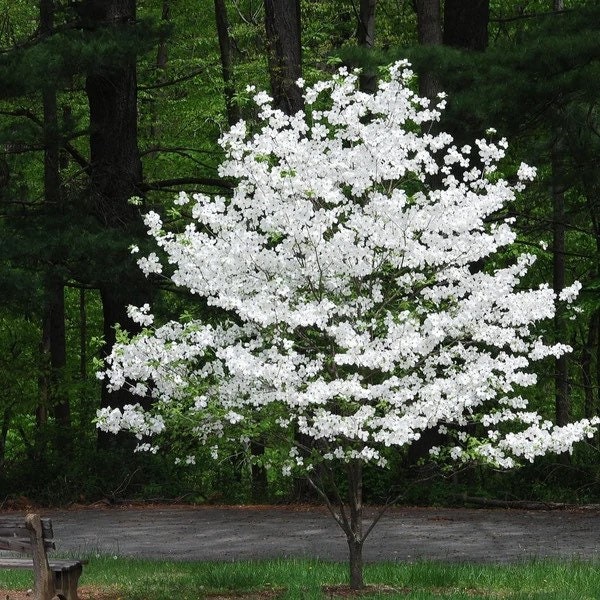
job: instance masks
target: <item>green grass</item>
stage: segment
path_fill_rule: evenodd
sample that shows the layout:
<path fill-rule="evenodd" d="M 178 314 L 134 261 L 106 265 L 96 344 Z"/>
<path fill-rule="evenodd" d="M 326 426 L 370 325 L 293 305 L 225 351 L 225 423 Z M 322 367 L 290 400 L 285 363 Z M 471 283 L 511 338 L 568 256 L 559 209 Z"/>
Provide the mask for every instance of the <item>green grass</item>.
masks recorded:
<path fill-rule="evenodd" d="M 229 563 L 148 561 L 107 557 L 92 557 L 84 570 L 81 586 L 91 585 L 98 589 L 115 589 L 114 600 L 189 600 L 210 597 L 244 599 L 245 594 L 253 600 L 329 600 L 336 597 L 335 592 L 322 590 L 323 586 L 346 584 L 346 568 L 344 564 L 305 560 L 242 561 Z M 422 562 L 413 564 L 384 563 L 365 566 L 365 578 L 368 585 L 380 586 L 360 596 L 361 600 L 381 599 L 424 600 L 600 600 L 600 565 L 590 562 L 556 562 L 536 561 L 513 566 L 455 565 Z M 0 570 L 0 588 L 21 589 L 32 586 L 30 572 Z"/>

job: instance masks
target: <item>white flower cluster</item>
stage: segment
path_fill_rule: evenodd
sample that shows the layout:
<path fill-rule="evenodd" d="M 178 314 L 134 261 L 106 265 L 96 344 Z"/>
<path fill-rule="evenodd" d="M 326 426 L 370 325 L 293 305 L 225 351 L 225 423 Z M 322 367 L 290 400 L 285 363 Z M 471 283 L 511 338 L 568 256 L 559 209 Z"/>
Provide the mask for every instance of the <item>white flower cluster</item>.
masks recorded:
<path fill-rule="evenodd" d="M 127 309 L 127 315 L 135 322 L 143 326 L 148 326 L 152 324 L 154 320 L 153 314 L 149 314 L 150 308 L 149 304 L 145 303 L 142 307 L 137 307 L 130 305 Z"/>
<path fill-rule="evenodd" d="M 103 431 L 114 433 L 124 430 L 133 432 L 138 439 L 142 439 L 142 437 L 155 435 L 161 433 L 165 428 L 165 424 L 161 415 L 153 415 L 146 413 L 138 403 L 134 405 L 125 405 L 123 410 L 107 408 L 100 409 L 97 414 L 97 426 Z M 139 451 L 151 450 L 151 445 L 138 445 Z"/>
<path fill-rule="evenodd" d="M 449 134 L 422 125 L 438 119 L 445 102 L 441 97 L 437 105 L 416 96 L 407 83 L 413 75 L 407 63 L 399 62 L 371 96 L 358 90 L 356 75 L 344 71 L 305 90 L 306 111 L 289 116 L 273 108 L 266 93 L 256 95 L 262 127 L 252 135 L 241 121 L 220 140 L 227 157 L 219 173 L 238 182 L 231 197 L 179 194 L 176 204 L 190 204 L 193 220 L 181 233 L 167 232 L 156 212 L 146 215 L 148 230 L 173 268 L 172 281 L 235 317 L 217 327 L 200 322 L 169 323 L 114 347 L 104 375 L 111 390 L 129 385 L 134 392 L 157 400 L 149 414 L 136 405 L 123 411 L 102 409 L 98 425 L 108 431 L 131 430 L 139 435 L 154 435 L 168 425 L 169 411 L 190 418 L 190 436 L 213 445 L 210 453 L 218 457 L 219 441 L 227 428 L 244 426 L 270 409 L 281 427 L 318 439 L 324 460 L 385 463 L 384 448 L 412 444 L 425 430 L 454 431 L 474 422 L 481 429 L 479 442 L 459 435 L 446 454 L 458 461 L 474 453 L 503 467 L 548 452 L 570 451 L 575 442 L 591 434 L 596 422 L 583 422 L 560 428 L 545 424 L 531 411 L 517 390 L 535 383 L 529 363 L 569 351 L 566 345 L 547 346 L 535 333 L 538 322 L 554 317 L 556 297 L 548 286 L 524 290 L 521 281 L 535 257 L 526 254 L 504 268 L 471 269 L 516 239 L 509 220 L 501 222 L 495 217 L 536 170 L 521 163 L 514 188 L 495 172 L 507 149 L 506 141 L 476 140 L 472 146 L 457 147 Z M 138 261 L 145 274 L 162 272 L 156 252 Z M 146 327 L 153 323 L 149 307 L 130 308 L 130 316 Z M 286 474 L 305 464 L 292 454 L 281 465 Z M 580 287 L 576 284 L 562 291 L 560 299 L 570 303 Z M 499 433 L 509 427 L 515 434 Z"/>

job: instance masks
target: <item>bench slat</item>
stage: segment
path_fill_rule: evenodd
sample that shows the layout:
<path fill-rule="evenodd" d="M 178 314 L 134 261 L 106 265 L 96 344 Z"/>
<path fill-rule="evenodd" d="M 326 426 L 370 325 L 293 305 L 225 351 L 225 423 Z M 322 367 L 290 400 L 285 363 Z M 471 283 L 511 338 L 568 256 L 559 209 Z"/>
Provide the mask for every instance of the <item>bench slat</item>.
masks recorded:
<path fill-rule="evenodd" d="M 32 550 L 30 539 L 28 538 L 5 537 L 5 538 L 0 537 L 0 550 L 5 550 L 24 553 L 31 554 Z M 48 541 L 44 540 L 44 546 L 46 550 L 55 549 L 55 543 L 52 541 Z"/>
<path fill-rule="evenodd" d="M 18 520 L 9 518 L 0 518 L 0 537 L 28 537 L 29 533 L 22 518 Z M 51 520 L 47 518 L 41 519 L 43 535 L 44 539 L 49 539 L 53 538 L 53 530 Z"/>
<path fill-rule="evenodd" d="M 33 563 L 31 559 L 9 558 L 0 558 L 0 567 L 4 568 L 21 569 L 33 569 Z M 60 571 L 83 565 L 87 561 L 68 560 L 53 560 L 48 563 L 52 571 Z"/>
<path fill-rule="evenodd" d="M 6 558 L 0 558 L 0 567 L 7 568 L 13 568 L 17 569 L 22 568 L 33 569 L 33 563 L 31 559 Z"/>

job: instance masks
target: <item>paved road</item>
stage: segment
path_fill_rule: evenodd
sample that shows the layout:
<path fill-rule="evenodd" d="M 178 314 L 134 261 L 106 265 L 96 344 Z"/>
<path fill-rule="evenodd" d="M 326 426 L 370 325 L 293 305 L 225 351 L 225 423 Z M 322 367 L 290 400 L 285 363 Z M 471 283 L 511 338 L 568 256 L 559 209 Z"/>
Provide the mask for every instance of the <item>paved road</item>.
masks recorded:
<path fill-rule="evenodd" d="M 323 509 L 302 507 L 151 507 L 41 511 L 52 518 L 59 548 L 81 555 L 98 553 L 179 560 L 226 560 L 283 557 L 311 557 L 337 561 L 347 559 L 345 538 L 330 516 Z M 600 558 L 599 533 L 600 511 L 528 511 L 399 508 L 388 512 L 376 526 L 366 544 L 364 551 L 366 561 L 411 561 L 420 559 L 498 563 L 516 562 L 535 557 Z"/>

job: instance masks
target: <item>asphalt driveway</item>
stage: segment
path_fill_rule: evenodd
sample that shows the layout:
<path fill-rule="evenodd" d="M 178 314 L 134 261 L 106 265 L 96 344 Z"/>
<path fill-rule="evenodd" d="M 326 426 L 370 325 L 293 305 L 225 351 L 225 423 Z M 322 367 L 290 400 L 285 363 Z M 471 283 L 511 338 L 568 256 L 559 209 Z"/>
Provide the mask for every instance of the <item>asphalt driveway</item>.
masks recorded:
<path fill-rule="evenodd" d="M 72 510 L 42 510 L 42 515 L 52 517 L 58 549 L 79 555 L 104 554 L 179 560 L 227 560 L 284 557 L 308 557 L 339 561 L 346 559 L 347 548 L 344 535 L 325 510 L 315 507 L 168 507 L 89 508 Z M 365 544 L 365 561 L 412 561 L 422 559 L 456 562 L 499 563 L 517 562 L 533 558 L 567 558 L 596 559 L 600 553 L 599 538 L 600 512 L 593 510 L 569 511 L 539 511 L 466 509 L 394 508 L 384 515 Z"/>

